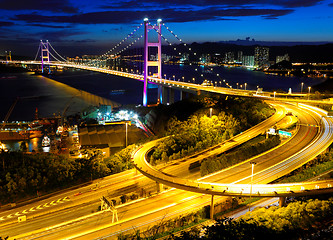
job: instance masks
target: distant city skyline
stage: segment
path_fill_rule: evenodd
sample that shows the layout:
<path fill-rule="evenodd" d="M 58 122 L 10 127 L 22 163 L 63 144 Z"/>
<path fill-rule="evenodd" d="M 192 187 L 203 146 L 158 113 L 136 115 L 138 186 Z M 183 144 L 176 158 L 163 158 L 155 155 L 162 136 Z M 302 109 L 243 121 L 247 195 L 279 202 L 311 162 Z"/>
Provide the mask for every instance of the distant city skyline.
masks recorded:
<path fill-rule="evenodd" d="M 97 0 L 93 1 L 85 0 L 76 1 L 72 0 L 51 0 L 47 1 L 33 0 L 28 1 L 18 0 L 0 0 L 0 56 L 6 51 L 12 51 L 13 55 L 24 55 L 31 56 L 36 53 L 40 39 L 48 40 L 64 55 L 70 56 L 86 54 L 103 54 L 124 38 L 147 17 L 154 23 L 159 18 L 187 43 L 198 42 L 216 42 L 250 38 L 257 41 L 302 42 L 333 42 L 333 0 L 250 0 L 246 1 L 236 0 L 176 0 L 167 2 L 160 0 L 144 0 L 140 1 L 128 0 L 123 1 L 105 0 Z"/>

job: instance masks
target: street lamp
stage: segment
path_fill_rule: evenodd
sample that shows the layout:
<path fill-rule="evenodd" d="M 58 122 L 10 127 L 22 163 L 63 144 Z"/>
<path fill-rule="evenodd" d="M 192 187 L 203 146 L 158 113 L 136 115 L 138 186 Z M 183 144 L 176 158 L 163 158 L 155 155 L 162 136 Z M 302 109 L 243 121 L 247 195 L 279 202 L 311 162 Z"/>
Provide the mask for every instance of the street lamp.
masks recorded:
<path fill-rule="evenodd" d="M 302 82 L 301 85 L 301 95 L 303 91 L 304 82 Z"/>
<path fill-rule="evenodd" d="M 252 192 L 253 179 L 254 169 L 254 165 L 257 163 L 255 162 L 250 162 L 250 163 L 252 167 L 251 181 L 250 194 L 250 198 L 251 200 Z M 250 205 L 249 207 L 249 212 L 250 210 Z"/>
<path fill-rule="evenodd" d="M 309 99 L 311 89 L 310 85 L 308 88 L 309 92 L 308 93 L 308 101 Z"/>
<path fill-rule="evenodd" d="M 131 125 L 131 122 L 130 121 L 126 121 L 125 124 L 125 147 L 127 147 L 128 139 L 128 124 Z"/>
<path fill-rule="evenodd" d="M 245 85 L 245 89 L 246 91 L 247 84 L 246 82 Z"/>
<path fill-rule="evenodd" d="M 276 92 L 274 90 L 274 102 L 275 100 Z"/>
<path fill-rule="evenodd" d="M 210 119 L 212 116 L 212 108 L 210 108 Z"/>

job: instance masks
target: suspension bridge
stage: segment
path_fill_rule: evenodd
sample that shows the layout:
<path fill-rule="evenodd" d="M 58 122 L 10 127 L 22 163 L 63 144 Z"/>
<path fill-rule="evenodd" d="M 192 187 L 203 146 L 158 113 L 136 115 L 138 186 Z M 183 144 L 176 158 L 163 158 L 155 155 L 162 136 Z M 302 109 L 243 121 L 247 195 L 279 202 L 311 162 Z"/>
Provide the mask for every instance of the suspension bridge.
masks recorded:
<path fill-rule="evenodd" d="M 194 51 L 185 43 L 168 27 L 159 18 L 153 26 L 146 17 L 142 23 L 116 45 L 105 53 L 92 59 L 88 59 L 81 62 L 76 62 L 60 55 L 48 40 L 44 41 L 41 40 L 34 61 L 12 61 L 10 51 L 6 56 L 6 62 L 27 65 L 41 65 L 41 71 L 51 71 L 51 66 L 74 68 L 103 73 L 124 77 L 141 81 L 143 82 L 143 96 L 142 105 L 147 106 L 148 101 L 147 97 L 148 83 L 156 85 L 158 90 L 156 102 L 163 104 L 172 104 L 175 100 L 175 90 L 179 92 L 180 100 L 182 100 L 185 94 L 194 94 L 199 95 L 203 93 L 215 93 L 234 96 L 249 97 L 281 101 L 285 101 L 287 96 L 289 102 L 297 102 L 333 105 L 333 101 L 325 100 L 311 100 L 306 98 L 307 94 L 287 94 L 272 92 L 262 92 L 258 95 L 256 90 L 236 89 L 218 74 L 214 72 L 214 67 L 204 66 L 210 70 L 200 73 L 202 84 L 195 78 L 185 81 L 183 77 L 177 81 L 173 74 L 173 78 L 167 78 L 165 74 L 163 79 L 162 68 L 162 41 L 174 51 L 178 61 L 183 55 L 187 56 L 191 55 L 194 59 L 198 59 L 198 54 Z M 188 65 L 192 66 L 194 71 L 198 71 L 198 67 L 204 65 L 197 60 L 193 61 L 188 61 Z M 162 26 L 176 41 L 176 43 L 171 43 L 162 32 Z M 128 63 L 125 67 L 118 66 L 122 58 Z M 144 28 L 144 33 L 137 37 L 140 28 Z M 131 48 L 135 51 L 131 56 L 129 53 Z M 135 48 L 134 47 L 141 44 L 143 46 Z M 213 78 L 219 81 L 207 80 Z M 148 55 L 151 53 L 156 53 L 156 55 Z M 37 60 L 39 56 L 41 60 Z"/>

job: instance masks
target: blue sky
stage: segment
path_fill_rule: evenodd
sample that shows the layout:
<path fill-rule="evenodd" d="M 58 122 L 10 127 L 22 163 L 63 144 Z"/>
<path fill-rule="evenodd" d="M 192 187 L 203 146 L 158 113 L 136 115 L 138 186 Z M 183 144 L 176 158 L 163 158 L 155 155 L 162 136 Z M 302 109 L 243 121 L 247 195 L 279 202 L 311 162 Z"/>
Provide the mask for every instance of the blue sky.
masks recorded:
<path fill-rule="evenodd" d="M 142 23 L 143 18 L 148 17 L 153 23 L 160 17 L 168 27 L 181 37 L 184 42 L 190 43 L 194 42 L 221 41 L 243 39 L 250 37 L 260 41 L 302 41 L 306 42 L 321 41 L 333 42 L 333 0 L 195 0 L 173 0 L 169 1 L 161 0 L 117 0 L 79 0 L 0 0 L 0 56 L 6 50 L 11 50 L 15 55 L 35 55 L 40 39 L 49 40 L 55 48 L 63 54 L 69 56 L 86 54 L 102 54 L 113 47 L 116 43 L 120 41 L 137 26 Z M 171 40 L 171 35 L 166 37 Z M 168 32 L 163 28 L 164 33 Z"/>

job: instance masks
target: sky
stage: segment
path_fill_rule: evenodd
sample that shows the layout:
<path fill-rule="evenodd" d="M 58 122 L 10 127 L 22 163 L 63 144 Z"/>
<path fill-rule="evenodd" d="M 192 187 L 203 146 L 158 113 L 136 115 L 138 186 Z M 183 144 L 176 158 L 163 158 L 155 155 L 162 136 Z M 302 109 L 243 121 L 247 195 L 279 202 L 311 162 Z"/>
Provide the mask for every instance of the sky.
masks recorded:
<path fill-rule="evenodd" d="M 318 42 L 333 42 L 333 0 L 167 0 L 47 0 L 0 0 L 0 55 L 4 55 L 4 51 L 12 51 L 13 55 L 35 56 L 40 40 L 47 40 L 51 42 L 53 47 L 63 56 L 80 56 L 84 54 L 103 54 L 112 48 L 142 23 L 144 18 L 149 18 L 150 23 L 155 24 L 157 19 L 162 19 L 164 24 L 186 43 L 224 41 L 249 38 L 259 41 Z M 174 37 L 163 27 L 162 32 L 169 41 Z M 144 32 L 141 26 L 130 39 L 134 39 Z"/>

